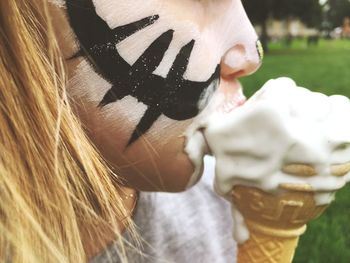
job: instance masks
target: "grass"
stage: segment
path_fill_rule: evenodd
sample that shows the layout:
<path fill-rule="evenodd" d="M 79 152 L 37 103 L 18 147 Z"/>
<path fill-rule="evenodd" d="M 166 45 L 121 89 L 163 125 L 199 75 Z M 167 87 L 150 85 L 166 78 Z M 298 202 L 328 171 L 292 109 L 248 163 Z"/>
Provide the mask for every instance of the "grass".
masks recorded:
<path fill-rule="evenodd" d="M 313 90 L 322 92 L 326 94 L 341 94 L 350 96 L 350 76 L 348 76 L 350 69 L 350 41 L 328 41 L 322 40 L 318 47 L 307 48 L 305 43 L 301 41 L 296 41 L 291 48 L 285 48 L 279 43 L 275 43 L 270 46 L 271 50 L 269 54 L 265 56 L 263 65 L 256 74 L 243 79 L 242 82 L 244 85 L 246 94 L 249 96 L 265 83 L 267 79 L 283 76 L 287 76 L 295 79 L 298 85 L 306 87 Z"/>
<path fill-rule="evenodd" d="M 241 80 L 245 90 L 246 95 L 250 96 L 265 83 L 268 79 L 286 76 L 293 78 L 299 86 L 303 86 L 315 91 L 319 91 L 328 95 L 335 94 L 341 94 L 350 97 L 350 41 L 342 40 L 321 40 L 317 47 L 308 48 L 305 41 L 299 40 L 294 42 L 290 48 L 286 48 L 282 43 L 272 43 L 270 46 L 270 53 L 266 55 L 263 65 L 259 71 L 253 75 L 245 78 Z M 350 185 L 349 185 L 338 193 L 336 200 L 323 216 L 309 224 L 307 233 L 302 236 L 293 263 L 350 263 Z"/>

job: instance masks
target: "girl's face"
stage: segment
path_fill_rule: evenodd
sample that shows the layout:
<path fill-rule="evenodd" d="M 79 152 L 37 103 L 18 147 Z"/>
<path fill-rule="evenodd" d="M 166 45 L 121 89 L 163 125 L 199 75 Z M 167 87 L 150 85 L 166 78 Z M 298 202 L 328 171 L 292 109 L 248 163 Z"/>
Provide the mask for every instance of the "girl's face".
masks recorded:
<path fill-rule="evenodd" d="M 243 98 L 236 78 L 254 72 L 262 62 L 257 47 L 257 36 L 246 15 L 240 0 L 49 0 L 53 3 L 52 10 L 55 27 L 62 50 L 67 62 L 70 80 L 68 91 L 77 112 L 91 139 L 102 154 L 120 176 L 131 186 L 141 190 L 179 191 L 185 189 L 193 172 L 194 168 L 184 151 L 185 141 L 184 133 L 193 120 L 206 106 L 214 94 L 222 93 L 221 107 L 231 109 L 241 103 Z"/>

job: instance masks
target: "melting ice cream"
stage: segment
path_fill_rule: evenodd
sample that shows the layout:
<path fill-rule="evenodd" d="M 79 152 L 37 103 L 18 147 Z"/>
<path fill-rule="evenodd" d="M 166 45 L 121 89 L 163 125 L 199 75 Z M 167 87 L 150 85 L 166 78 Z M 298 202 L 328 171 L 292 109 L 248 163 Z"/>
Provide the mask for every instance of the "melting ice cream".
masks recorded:
<path fill-rule="evenodd" d="M 194 161 L 198 163 L 199 155 L 192 154 L 198 149 L 204 149 L 203 143 L 206 143 L 210 153 L 216 158 L 215 190 L 218 194 L 231 200 L 232 189 L 237 185 L 243 185 L 256 187 L 270 193 L 279 193 L 281 184 L 308 184 L 315 192 L 315 200 L 318 205 L 329 204 L 333 199 L 333 193 L 344 186 L 350 179 L 350 173 L 340 174 L 334 174 L 335 167 L 346 164 L 350 162 L 350 122 L 348 118 L 350 114 L 350 102 L 347 97 L 336 95 L 331 97 L 296 86 L 295 82 L 287 78 L 280 78 L 275 80 L 270 80 L 250 99 L 242 106 L 227 114 L 217 112 L 211 115 L 201 123 L 202 138 L 196 133 L 196 137 L 189 137 L 187 151 L 191 157 L 195 156 Z M 233 207 L 234 235 L 237 242 L 243 243 L 250 237 L 243 219 L 238 210 Z M 313 176 L 303 177 L 290 173 L 284 167 L 295 165 L 314 167 L 316 172 Z"/>

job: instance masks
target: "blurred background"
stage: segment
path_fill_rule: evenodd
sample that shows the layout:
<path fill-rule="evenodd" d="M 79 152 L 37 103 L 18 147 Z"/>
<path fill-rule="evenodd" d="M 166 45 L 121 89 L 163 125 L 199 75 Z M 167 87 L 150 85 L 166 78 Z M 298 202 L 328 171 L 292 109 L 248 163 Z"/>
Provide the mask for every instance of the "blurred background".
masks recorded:
<path fill-rule="evenodd" d="M 264 64 L 258 72 L 241 80 L 246 94 L 249 97 L 269 79 L 284 76 L 291 77 L 301 86 L 330 95 L 335 94 L 342 94 L 350 98 L 350 0 L 242 0 L 249 16 L 259 34 L 265 50 Z M 324 215 L 309 225 L 307 233 L 301 239 L 295 258 L 294 263 L 350 263 L 350 185 L 337 194 L 336 200 Z"/>

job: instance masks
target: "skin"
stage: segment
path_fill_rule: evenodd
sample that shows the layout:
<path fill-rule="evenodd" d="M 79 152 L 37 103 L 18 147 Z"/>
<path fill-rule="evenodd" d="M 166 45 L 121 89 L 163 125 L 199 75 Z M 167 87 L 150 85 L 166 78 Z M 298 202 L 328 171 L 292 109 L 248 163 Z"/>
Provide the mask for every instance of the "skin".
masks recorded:
<path fill-rule="evenodd" d="M 59 7 L 60 1 L 55 0 L 52 10 L 58 38 L 64 55 L 67 59 L 70 83 L 68 91 L 76 110 L 91 139 L 119 176 L 123 178 L 126 184 L 138 190 L 178 192 L 186 188 L 194 169 L 193 165 L 184 152 L 186 130 L 196 117 L 180 121 L 161 115 L 144 135 L 128 147 L 127 142 L 148 106 L 129 96 L 99 109 L 98 104 L 111 86 L 91 65 L 84 56 L 68 59 L 79 51 L 79 42 L 71 26 L 65 8 Z M 169 27 L 174 30 L 173 40 L 163 60 L 154 73 L 162 76 L 166 75 L 180 48 L 193 38 L 196 42 L 183 78 L 193 81 L 207 81 L 210 77 L 220 63 L 220 85 L 216 91 L 225 95 L 221 106 L 235 104 L 232 99 L 240 88 L 234 79 L 254 72 L 261 63 L 256 47 L 257 36 L 247 17 L 239 0 L 224 0 L 220 1 L 208 0 L 199 1 L 191 0 L 154 0 L 140 3 L 126 1 L 94 0 L 94 4 L 98 14 L 112 28 L 135 21 L 156 13 L 161 15 L 156 28 L 146 28 L 157 35 Z M 141 30 L 119 44 L 119 53 L 131 65 L 155 38 Z M 144 8 L 135 8 L 142 3 Z"/>
<path fill-rule="evenodd" d="M 147 108 L 144 104 L 129 96 L 101 108 L 98 105 L 111 84 L 98 74 L 84 56 L 70 59 L 79 49 L 79 42 L 69 22 L 65 9 L 53 5 L 53 12 L 55 28 L 64 55 L 67 59 L 70 83 L 68 91 L 76 111 L 85 127 L 90 138 L 119 175 L 123 178 L 128 185 L 138 190 L 178 192 L 185 189 L 194 169 L 193 165 L 184 152 L 185 139 L 184 134 L 196 117 L 181 121 L 172 119 L 163 115 L 158 118 L 147 132 L 131 145 L 127 147 L 127 142 Z M 172 62 L 182 46 L 192 39 L 196 40 L 184 77 L 192 81 L 204 81 L 210 78 L 219 63 L 221 67 L 220 74 L 221 82 L 216 92 L 224 94 L 221 104 L 225 107 L 237 103 L 232 99 L 240 88 L 234 79 L 254 72 L 260 64 L 259 54 L 256 49 L 257 36 L 246 16 L 240 1 L 234 0 L 215 1 L 211 0 L 200 1 L 188 0 L 156 0 L 147 2 L 143 9 L 132 10 L 138 5 L 125 1 L 94 0 L 94 5 L 101 17 L 112 27 L 133 22 L 155 13 L 161 14 L 160 29 L 154 29 L 155 34 L 166 28 L 173 28 L 174 37 L 171 45 L 155 73 L 165 77 Z M 132 63 L 154 38 L 141 30 L 120 44 L 120 54 L 128 62 Z M 153 32 L 151 26 L 147 30 Z"/>
<path fill-rule="evenodd" d="M 52 0 L 50 6 L 57 36 L 63 54 L 66 59 L 69 78 L 68 94 L 75 110 L 93 143 L 115 171 L 131 189 L 125 189 L 129 193 L 134 193 L 135 189 L 139 191 L 156 191 L 179 192 L 187 188 L 195 168 L 184 150 L 186 143 L 185 132 L 195 122 L 197 115 L 180 121 L 161 114 L 146 132 L 132 144 L 128 145 L 131 136 L 147 109 L 147 105 L 139 101 L 134 97 L 128 96 L 102 107 L 98 106 L 112 85 L 93 65 L 86 55 L 76 55 L 81 49 L 81 45 L 73 28 L 63 0 Z M 168 29 L 174 30 L 173 39 L 161 62 L 152 74 L 165 78 L 181 48 L 193 39 L 195 43 L 183 77 L 188 81 L 205 82 L 212 76 L 220 64 L 218 78 L 221 84 L 216 87 L 215 93 L 208 93 L 208 100 L 215 95 L 221 95 L 211 110 L 231 111 L 242 102 L 241 88 L 236 78 L 250 74 L 257 70 L 261 62 L 260 55 L 256 48 L 257 36 L 239 0 L 146 0 L 92 0 L 97 13 L 111 29 L 136 21 L 155 14 L 160 15 L 156 25 L 137 32 L 118 44 L 118 53 L 130 66 L 138 59 L 155 38 Z M 87 238 L 85 242 L 86 251 L 90 258 L 95 255 L 104 248 L 96 245 L 93 240 Z M 115 239 L 106 233 L 105 245 Z M 129 200 L 125 206 L 132 209 L 134 200 Z M 202 114 L 210 114 L 210 110 L 206 109 Z M 97 231 L 103 231 L 103 227 L 97 227 Z"/>

